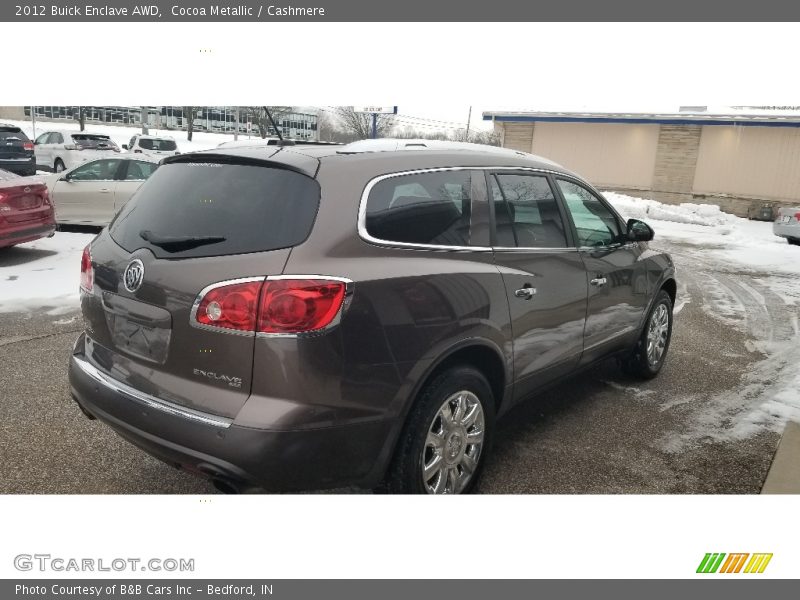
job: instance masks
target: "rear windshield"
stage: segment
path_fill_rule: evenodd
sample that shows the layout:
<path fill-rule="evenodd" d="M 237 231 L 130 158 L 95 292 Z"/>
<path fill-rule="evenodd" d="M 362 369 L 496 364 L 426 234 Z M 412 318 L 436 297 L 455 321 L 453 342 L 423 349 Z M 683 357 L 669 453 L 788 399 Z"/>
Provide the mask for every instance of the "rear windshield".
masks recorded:
<path fill-rule="evenodd" d="M 160 139 L 139 139 L 139 145 L 140 147 L 147 150 L 166 151 L 174 151 L 177 149 L 177 145 L 174 140 Z"/>
<path fill-rule="evenodd" d="M 110 236 L 129 253 L 146 246 L 159 258 L 183 258 L 226 255 L 266 251 L 298 245 L 306 239 L 314 223 L 320 200 L 320 188 L 315 180 L 290 170 L 260 166 L 214 163 L 172 163 L 161 166 L 142 186 L 109 226 Z"/>
<path fill-rule="evenodd" d="M 0 127 L 0 141 L 29 141 L 29 138 L 25 134 L 25 133 L 18 129 L 4 128 Z"/>
<path fill-rule="evenodd" d="M 72 134 L 71 136 L 74 142 L 79 144 L 85 148 L 112 147 L 116 146 L 109 136 L 86 134 Z"/>

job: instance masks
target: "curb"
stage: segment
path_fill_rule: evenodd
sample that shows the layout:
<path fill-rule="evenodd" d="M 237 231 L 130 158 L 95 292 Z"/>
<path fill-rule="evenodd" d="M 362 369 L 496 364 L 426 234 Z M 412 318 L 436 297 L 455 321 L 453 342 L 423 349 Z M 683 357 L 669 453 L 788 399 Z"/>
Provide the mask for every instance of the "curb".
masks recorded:
<path fill-rule="evenodd" d="M 794 422 L 788 422 L 785 428 L 771 466 L 762 489 L 761 494 L 800 494 L 800 423 Z"/>

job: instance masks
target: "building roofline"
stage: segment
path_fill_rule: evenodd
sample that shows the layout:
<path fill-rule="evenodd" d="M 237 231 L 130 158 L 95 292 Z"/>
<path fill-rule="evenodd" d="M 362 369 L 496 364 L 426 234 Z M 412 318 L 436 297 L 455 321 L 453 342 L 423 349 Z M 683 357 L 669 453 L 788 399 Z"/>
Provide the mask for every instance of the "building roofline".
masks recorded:
<path fill-rule="evenodd" d="M 726 114 L 692 113 L 598 113 L 558 112 L 520 112 L 488 111 L 483 113 L 483 120 L 503 122 L 567 122 L 590 123 L 645 124 L 754 126 L 769 127 L 800 127 L 800 115 Z"/>

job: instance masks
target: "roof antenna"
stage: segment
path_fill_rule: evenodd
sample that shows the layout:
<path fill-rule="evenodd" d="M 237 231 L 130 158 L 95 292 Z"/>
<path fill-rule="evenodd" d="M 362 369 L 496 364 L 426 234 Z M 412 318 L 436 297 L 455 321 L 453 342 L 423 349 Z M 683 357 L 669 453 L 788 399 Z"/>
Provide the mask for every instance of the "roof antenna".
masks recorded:
<path fill-rule="evenodd" d="M 268 107 L 263 105 L 263 109 L 264 109 L 269 120 L 278 137 L 279 141 L 278 146 L 283 146 L 294 145 L 294 142 L 289 140 L 284 140 L 280 131 L 277 127 L 275 122 Z"/>

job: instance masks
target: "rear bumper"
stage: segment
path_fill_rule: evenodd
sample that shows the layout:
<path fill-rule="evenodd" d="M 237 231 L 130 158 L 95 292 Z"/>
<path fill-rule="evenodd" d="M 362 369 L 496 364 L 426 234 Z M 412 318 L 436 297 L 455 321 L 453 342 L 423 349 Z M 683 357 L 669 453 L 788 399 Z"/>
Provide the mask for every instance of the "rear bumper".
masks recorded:
<path fill-rule="evenodd" d="M 26 223 L 22 225 L 9 226 L 0 224 L 0 248 L 24 243 L 53 235 L 56 229 L 56 224 L 54 219 L 43 223 L 41 221 L 33 225 Z"/>
<path fill-rule="evenodd" d="M 778 236 L 788 238 L 800 239 L 800 223 L 788 224 L 773 222 L 773 233 Z"/>
<path fill-rule="evenodd" d="M 97 370 L 84 354 L 84 335 L 80 336 L 70 361 L 69 377 L 72 396 L 84 410 L 110 426 L 124 438 L 154 456 L 176 467 L 208 477 L 224 479 L 238 484 L 259 486 L 269 491 L 291 491 L 349 486 L 374 487 L 380 479 L 376 461 L 389 433 L 389 422 L 385 420 L 302 431 L 279 431 L 239 426 L 232 420 L 193 411 L 138 393 Z"/>
<path fill-rule="evenodd" d="M 16 159 L 10 160 L 4 159 L 0 159 L 0 169 L 6 170 L 19 175 L 27 176 L 36 174 L 36 161 L 34 156 L 29 159 L 21 159 L 23 160 Z"/>

